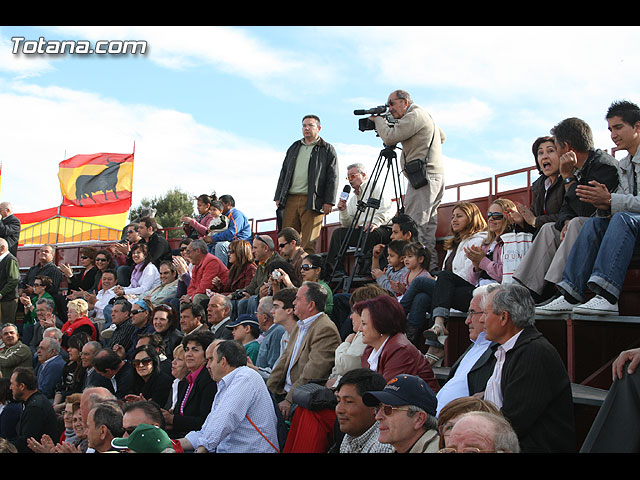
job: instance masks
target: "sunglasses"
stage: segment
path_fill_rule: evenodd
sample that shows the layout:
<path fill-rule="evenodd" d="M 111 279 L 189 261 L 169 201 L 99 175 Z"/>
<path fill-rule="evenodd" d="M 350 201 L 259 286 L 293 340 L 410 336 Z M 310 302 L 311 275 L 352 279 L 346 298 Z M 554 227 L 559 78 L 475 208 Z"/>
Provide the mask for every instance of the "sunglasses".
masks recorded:
<path fill-rule="evenodd" d="M 389 405 L 381 404 L 375 408 L 375 413 L 377 414 L 381 409 L 384 414 L 384 415 L 388 417 L 392 415 L 394 411 L 407 411 L 410 409 L 406 408 L 394 407 Z"/>
<path fill-rule="evenodd" d="M 489 212 L 487 215 L 487 216 L 490 220 L 492 218 L 496 220 L 501 220 L 504 218 L 504 214 L 503 213 L 493 212 Z"/>
<path fill-rule="evenodd" d="M 151 364 L 152 363 L 152 359 L 149 357 L 147 357 L 142 359 L 136 360 L 135 359 L 132 363 L 134 367 L 142 366 Z"/>
<path fill-rule="evenodd" d="M 320 268 L 320 267 L 307 264 L 303 264 L 302 266 L 301 264 L 301 270 L 306 271 L 308 271 L 313 269 Z"/>

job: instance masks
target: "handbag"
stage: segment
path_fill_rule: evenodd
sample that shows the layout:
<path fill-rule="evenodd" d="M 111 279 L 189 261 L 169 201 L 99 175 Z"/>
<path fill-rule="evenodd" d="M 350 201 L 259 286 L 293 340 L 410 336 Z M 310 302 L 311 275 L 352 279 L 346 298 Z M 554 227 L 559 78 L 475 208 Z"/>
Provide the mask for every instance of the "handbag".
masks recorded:
<path fill-rule="evenodd" d="M 435 129 L 437 128 L 435 122 L 433 122 L 433 129 L 431 141 L 424 159 L 417 159 L 405 162 L 404 171 L 410 184 L 414 189 L 418 189 L 428 185 L 429 183 L 427 172 L 427 159 L 435 137 Z"/>
<path fill-rule="evenodd" d="M 533 242 L 533 234 L 524 232 L 512 232 L 502 234 L 501 238 L 503 242 L 502 258 L 503 266 L 503 274 L 502 283 L 514 283 L 513 275 Z"/>
<path fill-rule="evenodd" d="M 320 384 L 314 383 L 306 383 L 295 388 L 292 395 L 292 402 L 309 410 L 334 409 L 337 403 L 334 392 Z"/>
<path fill-rule="evenodd" d="M 421 159 L 417 159 L 406 163 L 404 170 L 408 179 L 410 183 L 414 189 L 418 189 L 427 185 L 428 185 L 427 170 L 427 162 Z"/>

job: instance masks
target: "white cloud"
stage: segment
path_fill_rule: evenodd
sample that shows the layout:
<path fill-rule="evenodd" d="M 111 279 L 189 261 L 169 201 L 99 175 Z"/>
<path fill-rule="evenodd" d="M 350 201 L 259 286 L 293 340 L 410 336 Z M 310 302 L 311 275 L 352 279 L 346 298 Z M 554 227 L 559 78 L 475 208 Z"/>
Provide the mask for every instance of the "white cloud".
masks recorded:
<path fill-rule="evenodd" d="M 298 94 L 303 92 L 307 94 L 326 88 L 334 83 L 338 77 L 334 69 L 329 62 L 321 62 L 313 51 L 305 54 L 292 48 L 284 50 L 273 47 L 265 43 L 258 37 L 239 27 L 219 26 L 158 26 L 124 27 L 102 26 L 94 27 L 66 26 L 53 29 L 59 34 L 93 41 L 100 40 L 143 40 L 148 42 L 147 59 L 166 68 L 182 70 L 197 66 L 210 65 L 218 68 L 221 72 L 240 77 L 249 81 L 265 93 L 280 98 L 287 98 L 294 84 L 298 90 Z M 313 71 L 313 82 L 309 82 L 309 71 Z"/>
<path fill-rule="evenodd" d="M 140 105 L 125 105 L 93 94 L 54 87 L 42 88 L 26 84 L 5 84 L 0 99 L 0 107 L 4 113 L 0 118 L 0 129 L 10 141 L 3 146 L 2 199 L 13 201 L 16 212 L 26 212 L 57 206 L 60 198 L 57 176 L 59 161 L 74 155 L 103 152 L 126 153 L 135 150 L 133 205 L 145 197 L 159 196 L 175 186 L 195 195 L 216 190 L 218 194 L 232 193 L 250 215 L 268 216 L 272 205 L 266 205 L 272 197 L 275 186 L 274 172 L 282 158 L 282 154 L 257 141 L 198 124 L 190 114 Z"/>

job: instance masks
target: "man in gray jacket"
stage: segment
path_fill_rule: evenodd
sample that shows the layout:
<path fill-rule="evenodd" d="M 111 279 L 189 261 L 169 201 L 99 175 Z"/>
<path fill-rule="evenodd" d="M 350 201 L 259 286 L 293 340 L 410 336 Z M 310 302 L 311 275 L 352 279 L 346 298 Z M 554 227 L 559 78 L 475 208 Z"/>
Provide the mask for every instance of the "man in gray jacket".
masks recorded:
<path fill-rule="evenodd" d="M 444 132 L 439 128 L 430 114 L 414 103 L 407 91 L 397 90 L 390 94 L 387 103 L 389 111 L 397 122 L 390 124 L 381 116 L 374 116 L 370 119 L 375 123 L 376 131 L 386 146 L 392 146 L 398 143 L 402 143 L 401 168 L 407 174 L 405 168 L 409 162 L 419 160 L 425 163 L 424 186 L 418 186 L 408 182 L 404 200 L 405 212 L 416 222 L 419 232 L 419 240 L 431 253 L 430 271 L 436 268 L 438 257 L 436 251 L 437 210 L 444 194 L 444 167 L 442 159 L 442 144 L 445 139 Z"/>

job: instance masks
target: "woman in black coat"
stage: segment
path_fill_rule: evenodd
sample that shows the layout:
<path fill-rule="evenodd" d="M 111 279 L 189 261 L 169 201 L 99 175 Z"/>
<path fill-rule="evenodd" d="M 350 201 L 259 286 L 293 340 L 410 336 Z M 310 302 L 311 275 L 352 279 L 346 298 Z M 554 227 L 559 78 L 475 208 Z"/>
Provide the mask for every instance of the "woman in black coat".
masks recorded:
<path fill-rule="evenodd" d="M 176 404 L 171 412 L 163 410 L 168 432 L 171 438 L 180 438 L 190 431 L 196 431 L 200 429 L 211 410 L 213 400 L 217 391 L 217 384 L 212 380 L 206 367 L 205 351 L 215 338 L 213 333 L 209 330 L 200 330 L 186 335 L 182 341 L 182 345 L 184 349 L 184 360 L 189 372 L 185 378 L 178 383 L 178 392 Z"/>
<path fill-rule="evenodd" d="M 125 397 L 125 401 L 134 401 L 145 400 L 152 401 L 161 406 L 166 404 L 170 395 L 173 381 L 172 377 L 160 369 L 160 360 L 156 349 L 150 345 L 141 345 L 134 350 L 132 363 L 134 370 L 133 393 Z"/>

